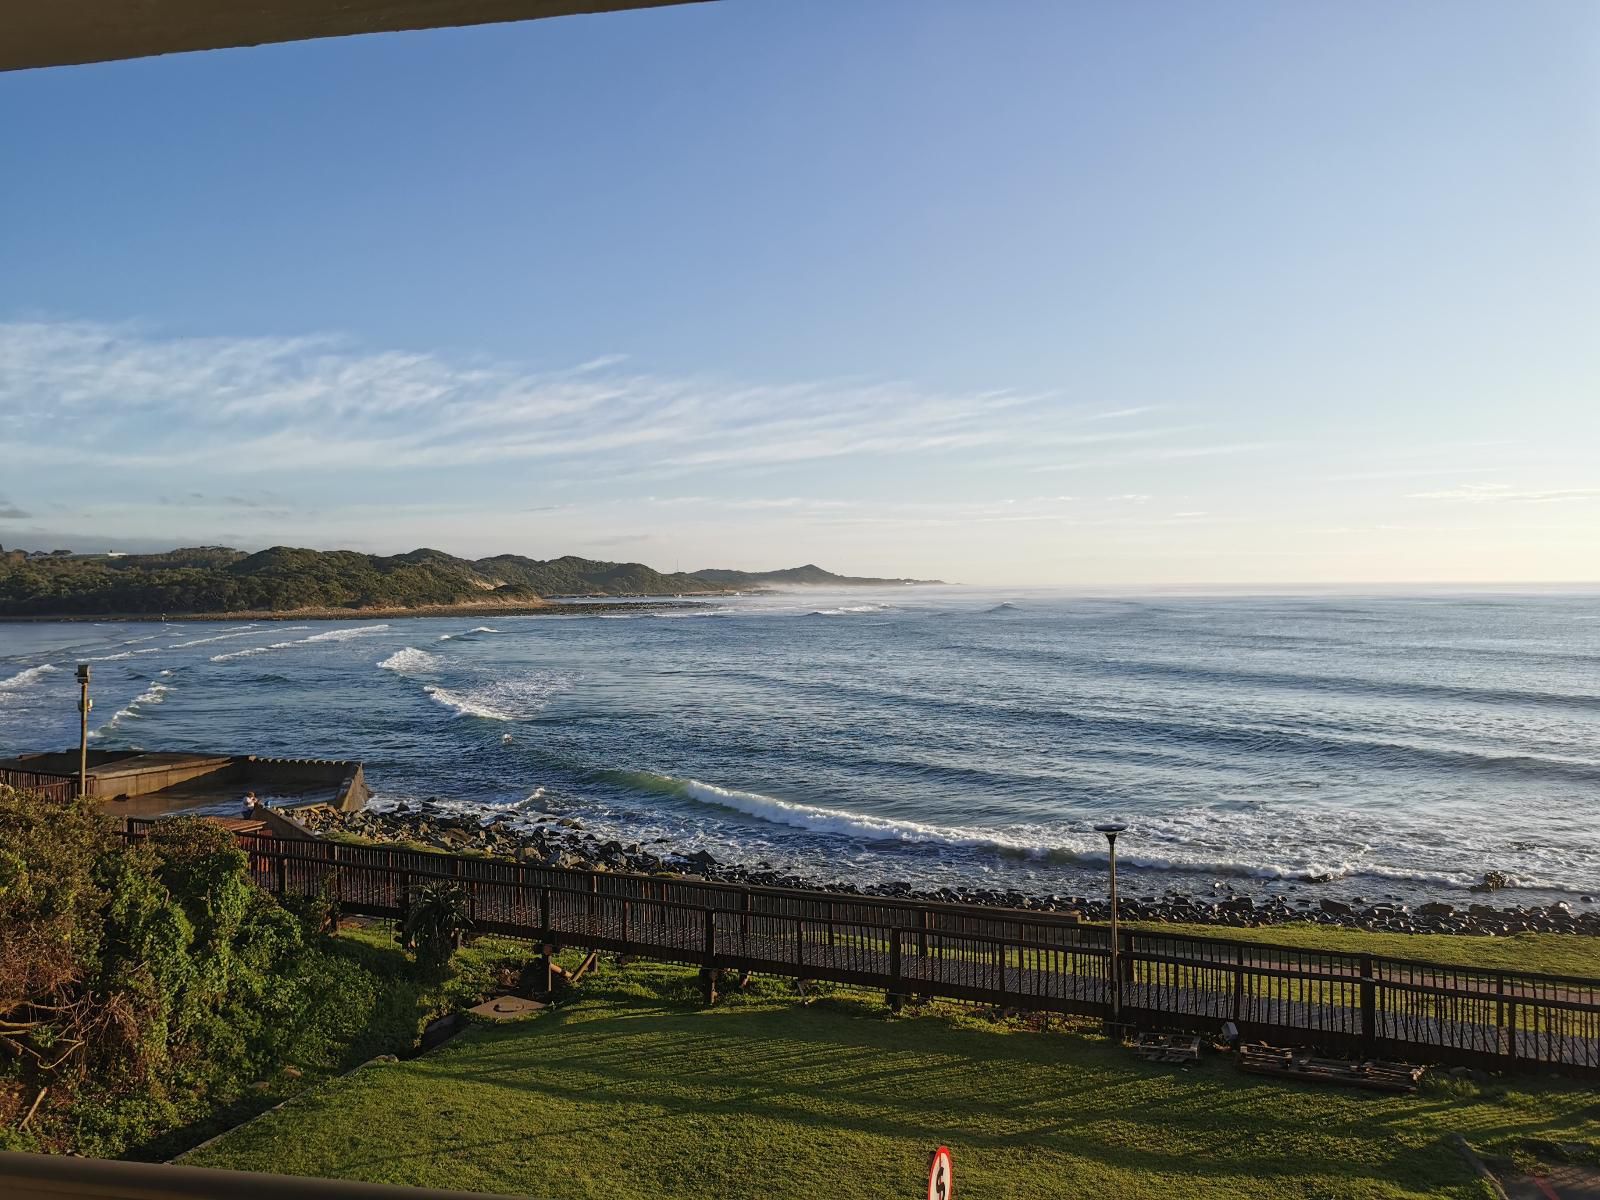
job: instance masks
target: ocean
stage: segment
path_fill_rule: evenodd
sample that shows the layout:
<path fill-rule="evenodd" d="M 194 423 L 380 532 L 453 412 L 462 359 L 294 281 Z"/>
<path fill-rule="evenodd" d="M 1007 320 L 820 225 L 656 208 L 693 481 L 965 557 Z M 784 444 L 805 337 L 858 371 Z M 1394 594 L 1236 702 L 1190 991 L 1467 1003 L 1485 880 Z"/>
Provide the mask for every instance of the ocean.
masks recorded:
<path fill-rule="evenodd" d="M 1040 894 L 1103 895 L 1106 847 L 1092 824 L 1114 818 L 1130 825 L 1118 846 L 1129 895 L 1298 892 L 1337 897 L 1459 898 L 1490 869 L 1508 873 L 1518 889 L 1500 902 L 1600 893 L 1600 594 L 1521 594 L 1114 596 L 944 587 L 735 597 L 684 610 L 524 617 L 201 623 L 0 624 L 0 752 L 76 745 L 76 661 L 94 665 L 93 745 L 361 758 L 379 804 L 434 796 L 483 814 L 574 817 L 598 835 L 788 870 L 817 879 L 1009 886 Z"/>

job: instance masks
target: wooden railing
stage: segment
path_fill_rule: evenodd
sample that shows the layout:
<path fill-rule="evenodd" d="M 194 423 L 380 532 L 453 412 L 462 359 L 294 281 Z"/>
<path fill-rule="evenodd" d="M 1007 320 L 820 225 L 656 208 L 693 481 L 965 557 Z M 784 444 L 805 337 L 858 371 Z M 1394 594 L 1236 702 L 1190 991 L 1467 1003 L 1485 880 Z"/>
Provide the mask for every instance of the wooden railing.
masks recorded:
<path fill-rule="evenodd" d="M 279 897 L 329 895 L 348 913 L 399 918 L 413 889 L 435 880 L 455 881 L 465 888 L 474 932 L 725 969 L 829 981 L 884 991 L 892 997 L 944 997 L 1016 1009 L 1110 1018 L 1115 996 L 1127 1027 L 1214 1033 L 1231 1020 L 1245 1038 L 1360 1055 L 1600 1073 L 1600 980 L 1494 970 L 1147 931 L 1121 931 L 1117 979 L 1111 979 L 1110 929 L 1056 914 L 813 891 L 755 887 L 675 877 L 559 869 L 477 857 L 242 834 L 255 880 Z M 128 836 L 138 837 L 148 822 L 128 821 Z"/>
<path fill-rule="evenodd" d="M 65 802 L 77 795 L 79 781 L 75 776 L 37 773 L 8 769 L 0 769 L 0 784 L 27 791 L 53 802 Z"/>

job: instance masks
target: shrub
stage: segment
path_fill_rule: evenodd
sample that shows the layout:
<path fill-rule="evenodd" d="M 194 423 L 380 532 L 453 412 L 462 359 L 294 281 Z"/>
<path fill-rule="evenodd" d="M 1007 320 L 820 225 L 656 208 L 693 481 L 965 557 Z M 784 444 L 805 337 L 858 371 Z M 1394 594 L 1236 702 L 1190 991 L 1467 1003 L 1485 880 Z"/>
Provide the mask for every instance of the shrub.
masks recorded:
<path fill-rule="evenodd" d="M 141 843 L 126 847 L 89 801 L 51 802 L 0 787 L 0 1041 L 9 1052 L 0 1056 L 0 1129 L 10 1129 L 3 1143 L 113 1154 L 199 1112 L 216 1098 L 230 1096 L 288 1052 L 314 990 L 306 982 L 307 952 L 300 922 L 250 882 L 246 858 L 225 829 L 193 818 L 160 822 Z"/>
<path fill-rule="evenodd" d="M 469 928 L 467 892 L 459 884 L 439 881 L 417 887 L 409 897 L 408 910 L 397 938 L 403 946 L 414 951 L 419 970 L 428 978 L 441 979 L 448 971 L 450 958 L 461 942 L 462 935 Z"/>

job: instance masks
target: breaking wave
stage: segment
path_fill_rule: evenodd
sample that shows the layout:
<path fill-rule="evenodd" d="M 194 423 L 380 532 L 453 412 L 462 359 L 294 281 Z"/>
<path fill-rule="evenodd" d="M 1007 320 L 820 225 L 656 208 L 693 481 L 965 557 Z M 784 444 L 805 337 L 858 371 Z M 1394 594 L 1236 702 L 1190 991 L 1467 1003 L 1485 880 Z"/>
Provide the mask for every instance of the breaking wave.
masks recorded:
<path fill-rule="evenodd" d="M 142 716 L 141 709 L 161 704 L 172 690 L 172 685 L 153 680 L 149 687 L 120 709 L 115 712 L 109 721 L 92 732 L 90 737 L 98 737 L 120 726 L 122 722 L 131 718 L 136 719 Z"/>
<path fill-rule="evenodd" d="M 502 631 L 489 627 L 483 626 L 460 632 L 442 634 L 438 640 L 442 641 L 461 640 L 472 640 L 479 636 L 489 634 L 497 634 Z"/>
<path fill-rule="evenodd" d="M 436 655 L 408 646 L 396 652 L 378 663 L 378 667 L 403 674 L 432 671 L 438 668 L 441 660 Z"/>
<path fill-rule="evenodd" d="M 465 689 L 449 689 L 435 685 L 428 685 L 423 689 L 435 702 L 450 710 L 458 717 L 471 717 L 499 721 L 512 721 L 530 718 L 546 707 L 552 698 L 572 687 L 571 677 L 552 673 L 546 676 L 508 680 Z"/>
<path fill-rule="evenodd" d="M 169 648 L 183 648 L 213 643 L 220 641 L 252 636 L 259 636 L 263 631 L 253 627 L 236 631 L 223 633 L 173 644 Z M 281 631 L 297 631 L 309 628 L 309 626 L 287 626 Z"/>
<path fill-rule="evenodd" d="M 303 639 L 299 639 L 300 643 L 306 644 L 330 641 L 343 641 L 387 630 L 391 627 L 387 624 L 376 624 L 372 625 L 338 629 L 312 635 Z"/>
<path fill-rule="evenodd" d="M 162 647 L 153 647 L 138 650 L 124 651 L 107 655 L 89 657 L 83 660 L 87 662 L 105 662 L 123 660 L 139 655 L 161 652 Z"/>
<path fill-rule="evenodd" d="M 210 661 L 216 663 L 222 663 L 266 653 L 276 649 L 286 648 L 298 643 L 290 641 L 249 648 L 242 650 L 211 656 Z"/>
<path fill-rule="evenodd" d="M 1030 830 L 997 831 L 910 821 L 787 801 L 753 792 L 721 787 L 691 778 L 679 778 L 647 772 L 602 772 L 603 779 L 634 789 L 687 800 L 813 834 L 838 836 L 859 842 L 917 844 L 949 849 L 986 850 L 1013 857 L 1099 867 L 1107 863 L 1108 855 L 1097 834 Z M 1118 863 L 1127 868 L 1241 878 L 1324 883 L 1337 880 L 1369 878 L 1464 890 L 1479 881 L 1466 873 L 1395 867 L 1373 862 L 1262 861 L 1206 857 L 1173 845 L 1166 853 L 1120 851 Z M 1507 886 L 1565 891 L 1576 890 L 1547 880 L 1510 876 Z"/>
<path fill-rule="evenodd" d="M 47 664 L 37 666 L 25 669 L 19 673 L 8 678 L 0 681 L 0 692 L 12 692 L 17 691 L 39 680 L 46 674 L 58 670 L 55 666 Z"/>
<path fill-rule="evenodd" d="M 332 630 L 300 639 L 280 642 L 212 656 L 210 661 L 218 663 L 227 662 L 297 645 L 344 641 L 389 629 L 387 623 L 368 626 Z M 290 629 L 309 628 L 308 626 L 290 627 Z"/>

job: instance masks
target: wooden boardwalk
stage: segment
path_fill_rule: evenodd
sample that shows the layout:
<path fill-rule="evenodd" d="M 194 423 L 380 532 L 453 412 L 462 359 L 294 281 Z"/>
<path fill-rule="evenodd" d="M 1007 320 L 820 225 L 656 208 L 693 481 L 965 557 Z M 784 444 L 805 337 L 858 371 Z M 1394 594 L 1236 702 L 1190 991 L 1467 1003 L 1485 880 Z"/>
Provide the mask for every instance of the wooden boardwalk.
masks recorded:
<path fill-rule="evenodd" d="M 1022 1010 L 1110 1019 L 1118 989 L 1123 1023 L 1134 1028 L 1215 1034 L 1231 1020 L 1246 1038 L 1354 1055 L 1469 1064 L 1497 1069 L 1545 1067 L 1600 1075 L 1600 980 L 1476 969 L 1365 955 L 1333 954 L 1206 937 L 1121 931 L 1116 984 L 1111 979 L 1110 929 L 1057 914 L 707 882 L 689 878 L 556 869 L 482 858 L 243 835 L 254 876 L 265 889 L 282 896 L 330 895 L 348 912 L 398 918 L 412 889 L 435 880 L 454 880 L 466 889 L 474 932 L 722 969 L 843 983 L 902 997 L 942 997 Z"/>

